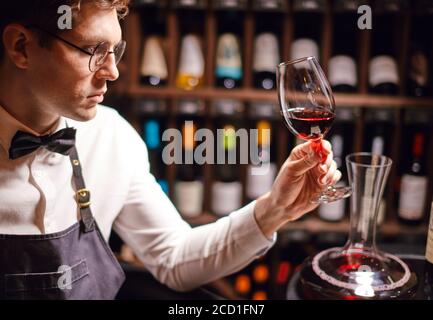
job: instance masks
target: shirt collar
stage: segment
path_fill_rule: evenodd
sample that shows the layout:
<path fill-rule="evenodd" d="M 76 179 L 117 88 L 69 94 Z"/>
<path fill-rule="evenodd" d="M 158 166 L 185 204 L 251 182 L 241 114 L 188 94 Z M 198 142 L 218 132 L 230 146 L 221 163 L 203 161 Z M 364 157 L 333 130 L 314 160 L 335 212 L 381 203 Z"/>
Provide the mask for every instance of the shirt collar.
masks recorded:
<path fill-rule="evenodd" d="M 40 134 L 36 132 L 32 129 L 22 123 L 5 110 L 1 105 L 0 108 L 0 144 L 5 150 L 8 154 L 12 139 L 18 130 L 33 134 L 33 135 L 40 136 L 44 135 L 51 134 L 65 127 L 66 127 L 66 120 L 64 117 L 60 117 L 58 121 L 48 130 L 44 133 Z"/>

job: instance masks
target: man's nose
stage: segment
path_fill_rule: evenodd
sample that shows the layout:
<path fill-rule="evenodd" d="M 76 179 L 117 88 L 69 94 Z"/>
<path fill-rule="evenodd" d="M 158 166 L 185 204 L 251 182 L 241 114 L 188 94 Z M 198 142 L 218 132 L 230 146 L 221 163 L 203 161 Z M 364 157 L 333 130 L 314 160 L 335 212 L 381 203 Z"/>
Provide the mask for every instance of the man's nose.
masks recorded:
<path fill-rule="evenodd" d="M 110 81 L 114 81 L 118 79 L 119 75 L 119 72 L 116 64 L 115 57 L 113 53 L 109 53 L 105 61 L 101 67 L 96 73 L 96 75 L 98 78 Z"/>

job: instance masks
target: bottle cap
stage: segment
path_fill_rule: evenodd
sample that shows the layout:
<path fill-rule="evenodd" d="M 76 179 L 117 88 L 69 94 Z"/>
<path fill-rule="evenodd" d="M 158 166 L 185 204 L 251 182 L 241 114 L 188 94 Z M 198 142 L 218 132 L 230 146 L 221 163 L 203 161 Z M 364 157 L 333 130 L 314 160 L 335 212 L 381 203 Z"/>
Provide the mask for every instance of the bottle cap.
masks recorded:
<path fill-rule="evenodd" d="M 236 116 L 240 116 L 243 114 L 244 110 L 244 105 L 240 100 L 230 99 L 220 99 L 216 100 L 213 100 L 211 107 L 212 113 L 212 114 L 217 116 L 219 115 Z"/>
<path fill-rule="evenodd" d="M 357 12 L 358 8 L 359 7 L 364 4 L 365 4 L 365 1 L 361 0 L 334 0 L 334 11 L 338 12 L 347 11 L 353 11 Z"/>
<path fill-rule="evenodd" d="M 138 99 L 134 100 L 133 107 L 134 110 L 136 114 L 162 114 L 166 113 L 166 103 L 164 100 L 160 99 L 144 98 L 146 99 Z"/>
<path fill-rule="evenodd" d="M 144 44 L 142 61 L 141 68 L 141 75 L 144 76 L 155 77 L 155 83 L 151 83 L 158 86 L 160 79 L 165 80 L 168 74 L 167 67 L 162 48 L 160 42 L 159 38 L 155 36 L 151 36 L 147 38 Z"/>
<path fill-rule="evenodd" d="M 357 75 L 356 64 L 353 58 L 349 56 L 343 55 L 339 55 L 331 58 L 329 62 L 329 79 L 331 86 L 343 85 L 347 85 L 351 86 L 356 87 L 357 83 Z"/>
<path fill-rule="evenodd" d="M 398 85 L 399 79 L 397 66 L 394 58 L 390 56 L 383 55 L 377 56 L 373 58 L 370 62 L 369 73 L 370 77 L 369 78 L 369 82 L 372 87 L 384 83 L 392 83 Z"/>
<path fill-rule="evenodd" d="M 178 101 L 177 106 L 177 110 L 179 114 L 192 114 L 190 115 L 202 114 L 204 110 L 204 103 L 202 100 L 191 98 L 183 98 L 179 100 Z"/>
<path fill-rule="evenodd" d="M 234 10 L 245 9 L 247 4 L 247 1 L 245 0 L 215 0 L 211 2 L 213 2 L 213 5 L 215 9 L 230 9 Z"/>
<path fill-rule="evenodd" d="M 291 60 L 299 59 L 304 57 L 313 56 L 319 61 L 319 49 L 317 44 L 314 40 L 305 38 L 300 39 L 296 40 L 292 43 L 291 54 Z"/>
<path fill-rule="evenodd" d="M 325 4 L 325 0 L 294 0 L 293 5 L 293 10 L 296 11 L 324 11 L 326 6 Z"/>
<path fill-rule="evenodd" d="M 184 74 L 200 78 L 204 75 L 204 58 L 199 39 L 196 35 L 188 34 L 183 37 L 181 47 L 179 67 L 179 74 Z"/>
<path fill-rule="evenodd" d="M 253 9 L 256 10 L 262 11 L 266 10 L 277 11 L 282 11 L 286 9 L 286 5 L 285 1 L 281 0 L 254 0 L 253 3 Z"/>
<path fill-rule="evenodd" d="M 226 215 L 240 208 L 242 204 L 242 183 L 237 181 L 233 182 L 222 182 L 218 181 L 213 183 L 212 190 L 212 211 L 216 214 L 222 216 Z"/>
<path fill-rule="evenodd" d="M 256 101 L 251 103 L 248 109 L 249 111 L 249 116 L 252 118 L 268 118 L 266 119 L 276 118 L 278 114 L 278 107 L 275 102 L 265 101 Z"/>
<path fill-rule="evenodd" d="M 238 40 L 234 34 L 230 33 L 224 33 L 219 37 L 217 49 L 216 68 L 215 73 L 217 77 L 222 78 L 231 78 L 239 81 L 242 77 L 242 64 L 240 50 Z"/>
<path fill-rule="evenodd" d="M 265 71 L 275 73 L 276 68 L 280 61 L 279 49 L 277 37 L 272 33 L 261 33 L 255 38 L 254 57 L 253 70 L 256 72 L 263 72 Z"/>

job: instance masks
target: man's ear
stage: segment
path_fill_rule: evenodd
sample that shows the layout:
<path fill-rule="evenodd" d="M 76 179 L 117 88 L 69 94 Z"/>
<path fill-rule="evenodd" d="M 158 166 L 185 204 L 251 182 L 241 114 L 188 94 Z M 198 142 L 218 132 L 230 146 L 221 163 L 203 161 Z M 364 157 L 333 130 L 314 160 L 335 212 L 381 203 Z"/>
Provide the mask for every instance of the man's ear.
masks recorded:
<path fill-rule="evenodd" d="M 9 57 L 13 64 L 15 64 L 17 68 L 26 69 L 28 66 L 28 47 L 31 38 L 31 34 L 29 30 L 23 26 L 19 24 L 10 24 L 5 27 L 3 32 L 2 39 L 4 46 L 5 56 Z"/>

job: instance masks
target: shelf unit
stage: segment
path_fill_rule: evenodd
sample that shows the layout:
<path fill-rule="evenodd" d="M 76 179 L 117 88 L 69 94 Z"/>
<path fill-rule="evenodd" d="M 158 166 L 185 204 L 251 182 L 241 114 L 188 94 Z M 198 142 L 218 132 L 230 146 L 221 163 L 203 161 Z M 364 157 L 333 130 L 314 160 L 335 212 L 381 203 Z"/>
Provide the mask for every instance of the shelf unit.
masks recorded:
<path fill-rule="evenodd" d="M 196 91 L 186 91 L 176 88 L 175 83 L 182 31 L 181 27 L 184 9 L 180 10 L 171 5 L 172 1 L 158 2 L 157 8 L 141 7 L 132 7 L 129 16 L 121 23 L 128 46 L 124 59 L 119 66 L 121 77 L 112 87 L 116 96 L 124 107 L 120 110 L 136 129 L 141 132 L 141 116 L 131 107 L 137 99 L 159 99 L 165 101 L 167 108 L 166 122 L 168 127 L 176 127 L 177 114 L 176 105 L 181 98 L 194 98 L 203 101 L 205 109 L 202 115 L 204 127 L 213 128 L 214 118 L 210 111 L 212 102 L 217 99 L 235 99 L 244 102 L 247 111 L 250 103 L 258 101 L 268 101 L 277 104 L 277 91 L 258 90 L 253 87 L 253 46 L 257 21 L 263 13 L 253 10 L 251 0 L 243 14 L 241 42 L 244 74 L 241 88 L 232 90 L 217 88 L 214 74 L 218 31 L 218 11 L 212 7 L 213 1 L 209 0 L 200 12 L 203 18 L 202 33 L 205 63 L 204 86 Z M 396 200 L 393 188 L 398 178 L 398 169 L 400 165 L 402 139 L 405 135 L 403 124 L 405 109 L 433 110 L 433 97 L 423 98 L 408 97 L 404 95 L 411 29 L 417 18 L 417 13 L 409 10 L 399 14 L 399 21 L 395 23 L 393 37 L 398 39 L 398 53 L 396 57 L 400 76 L 400 92 L 394 96 L 376 95 L 369 93 L 368 80 L 368 67 L 371 54 L 371 43 L 374 30 L 367 30 L 358 31 L 357 40 L 360 43 L 357 56 L 358 70 L 358 91 L 352 94 L 335 93 L 336 106 L 353 108 L 359 110 L 355 123 L 354 151 L 362 151 L 365 132 L 364 122 L 367 110 L 376 108 L 389 107 L 395 112 L 395 128 L 390 155 L 394 162 L 388 181 L 389 188 L 386 197 L 387 207 L 386 220 L 377 230 L 379 235 L 393 239 L 401 237 L 420 238 L 426 235 L 428 206 L 433 196 L 433 139 L 430 139 L 428 147 L 428 173 L 429 181 L 425 211 L 425 222 L 416 226 L 405 226 L 398 221 L 395 206 Z M 157 16 L 162 16 L 164 47 L 168 69 L 167 86 L 160 88 L 153 88 L 140 85 L 139 74 L 143 40 L 152 31 L 148 22 L 143 19 L 146 10 L 151 10 Z M 268 254 L 271 275 L 277 274 L 277 264 L 280 259 L 280 250 L 284 250 L 291 235 L 308 233 L 313 238 L 325 234 L 337 235 L 340 239 L 346 235 L 349 230 L 349 216 L 338 222 L 325 222 L 318 217 L 317 212 L 312 212 L 299 220 L 288 223 L 280 229 L 279 242 Z M 289 60 L 291 45 L 295 37 L 295 18 L 297 14 L 292 7 L 292 1 L 287 0 L 282 11 L 269 11 L 263 14 L 274 16 L 279 22 L 280 58 L 284 61 Z M 333 36 L 333 26 L 337 13 L 332 9 L 333 0 L 326 0 L 327 7 L 320 20 L 320 63 L 326 73 L 332 52 Z M 282 119 L 275 119 L 274 128 L 277 144 L 277 166 L 282 165 L 294 143 L 294 138 L 284 125 Z M 198 217 L 185 220 L 193 226 L 215 222 L 219 217 L 211 213 L 211 194 L 205 191 L 203 207 L 203 213 Z M 233 299 L 242 298 L 233 289 L 231 276 L 215 281 L 209 285 L 225 297 Z M 174 182 L 179 168 L 175 164 L 165 168 L 166 177 L 169 183 L 169 196 L 173 199 Z M 213 166 L 205 164 L 202 169 L 205 190 L 210 190 L 213 182 Z M 241 165 L 241 183 L 245 186 L 246 178 L 246 165 Z M 142 265 L 130 252 L 126 256 L 130 262 Z M 315 249 L 313 244 L 307 243 L 307 253 L 312 254 Z M 433 38 L 433 29 L 430 35 L 424 38 L 429 39 Z M 373 7 L 375 1 L 365 1 Z M 430 137 L 433 138 L 433 126 L 430 130 Z M 245 187 L 242 199 L 246 202 Z M 379 13 L 374 15 L 374 19 L 381 17 Z M 299 262 L 292 264 L 294 270 Z"/>
<path fill-rule="evenodd" d="M 123 24 L 124 36 L 128 43 L 125 61 L 121 67 L 126 73 L 118 90 L 131 100 L 153 98 L 165 100 L 168 107 L 168 125 L 174 127 L 176 122 L 176 102 L 182 98 L 197 98 L 204 101 L 206 108 L 204 119 L 205 127 L 212 127 L 212 118 L 209 114 L 210 103 L 216 99 L 237 99 L 245 102 L 248 109 L 248 103 L 256 101 L 271 101 L 277 104 L 277 95 L 275 91 L 258 90 L 252 87 L 253 74 L 252 70 L 253 52 L 253 47 L 256 23 L 262 13 L 254 11 L 250 2 L 243 15 L 242 43 L 244 75 L 241 89 L 230 90 L 216 88 L 214 74 L 216 45 L 218 33 L 218 21 L 217 10 L 212 7 L 212 1 L 208 1 L 204 9 L 198 9 L 204 17 L 202 29 L 205 64 L 204 87 L 195 91 L 186 91 L 176 88 L 175 83 L 180 44 L 182 15 L 180 11 L 172 6 L 169 1 L 155 9 L 165 17 L 164 46 L 168 68 L 168 83 L 166 87 L 156 88 L 141 86 L 139 80 L 141 45 L 147 35 L 146 24 L 141 21 L 143 12 L 149 7 L 134 7 Z M 394 108 L 397 115 L 391 154 L 394 164 L 388 182 L 391 186 L 395 184 L 400 155 L 400 143 L 403 132 L 403 114 L 406 109 L 433 109 L 433 97 L 425 98 L 413 98 L 404 95 L 408 53 L 412 23 L 416 20 L 416 14 L 409 10 L 399 14 L 399 23 L 396 23 L 394 36 L 399 38 L 397 61 L 399 70 L 401 88 L 399 94 L 394 96 L 371 95 L 368 90 L 368 65 L 370 57 L 372 30 L 359 30 L 357 36 L 360 43 L 358 54 L 358 92 L 351 94 L 335 94 L 337 108 L 341 106 L 361 109 L 360 116 L 356 123 L 355 151 L 362 151 L 364 111 L 369 108 L 385 107 Z M 280 50 L 282 60 L 289 60 L 291 45 L 294 39 L 295 22 L 294 18 L 297 13 L 292 9 L 291 1 L 286 1 L 286 5 L 282 11 L 266 12 L 265 15 L 274 15 L 280 22 Z M 320 62 L 325 72 L 328 68 L 328 63 L 331 56 L 333 37 L 332 31 L 335 13 L 332 7 L 332 1 L 326 1 L 327 6 L 321 21 Z M 390 220 L 386 222 L 382 231 L 390 234 L 409 233 L 422 234 L 426 232 L 427 213 L 425 223 L 417 227 L 402 227 L 395 218 L 394 197 L 393 188 L 388 188 L 387 201 L 387 215 Z M 325 230 L 345 233 L 348 229 L 348 220 L 338 223 L 326 223 L 312 215 L 304 220 L 288 224 L 283 230 L 296 228 L 311 230 Z M 293 138 L 283 125 L 278 125 L 275 129 L 278 153 L 277 164 L 281 165 L 288 154 Z M 204 200 L 203 215 L 196 219 L 190 219 L 192 224 L 211 222 L 217 218 L 210 213 L 210 195 L 206 194 Z M 433 141 L 429 143 L 429 182 L 427 199 L 432 199 L 433 163 Z M 173 197 L 173 186 L 177 170 L 175 165 L 170 165 L 165 169 L 170 188 L 170 196 Z M 212 165 L 204 165 L 203 172 L 205 191 L 212 185 Z M 137 130 L 141 130 L 138 116 L 131 110 L 126 110 L 127 117 Z M 242 173 L 242 182 L 245 186 L 245 168 L 241 167 Z M 429 200 L 426 203 L 426 214 Z"/>

